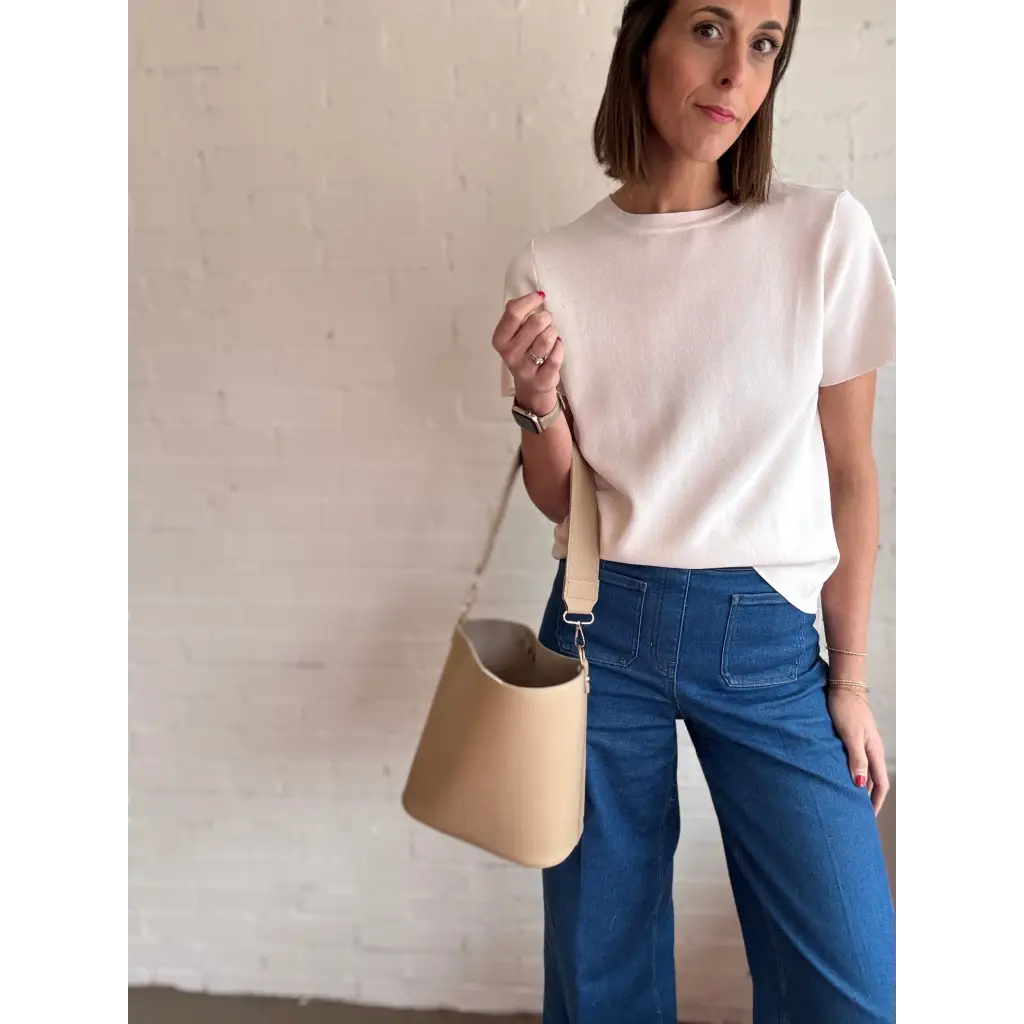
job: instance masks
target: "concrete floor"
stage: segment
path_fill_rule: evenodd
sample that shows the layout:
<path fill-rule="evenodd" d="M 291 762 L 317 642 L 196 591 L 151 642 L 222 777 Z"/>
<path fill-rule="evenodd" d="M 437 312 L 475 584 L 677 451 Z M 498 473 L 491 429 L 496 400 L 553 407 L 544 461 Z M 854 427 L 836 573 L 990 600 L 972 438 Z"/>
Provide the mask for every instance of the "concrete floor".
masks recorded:
<path fill-rule="evenodd" d="M 168 988 L 146 987 L 128 989 L 128 1024 L 539 1024 L 539 1018 L 531 1015 L 500 1016 L 458 1013 L 446 1011 L 405 1011 L 320 1001 L 301 1003 L 294 1000 L 253 997 L 215 996 L 182 992 Z"/>

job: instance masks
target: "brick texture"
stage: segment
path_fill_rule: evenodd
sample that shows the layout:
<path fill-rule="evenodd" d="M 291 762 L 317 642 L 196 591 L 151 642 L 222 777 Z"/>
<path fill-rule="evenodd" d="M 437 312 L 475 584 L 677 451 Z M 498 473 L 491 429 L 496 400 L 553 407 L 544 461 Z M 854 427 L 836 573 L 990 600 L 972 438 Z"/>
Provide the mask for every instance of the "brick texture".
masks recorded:
<path fill-rule="evenodd" d="M 132 10 L 131 547 L 131 849 L 129 981 L 201 989 L 496 1011 L 538 1008 L 541 979 L 539 878 L 422 830 L 404 817 L 397 801 L 461 597 L 516 436 L 496 391 L 496 360 L 489 346 L 507 259 L 536 230 L 572 218 L 610 189 L 590 158 L 588 140 L 621 4 L 602 0 L 152 0 Z M 850 187 L 872 212 L 895 268 L 894 7 L 890 0 L 807 4 L 802 38 L 779 107 L 776 162 L 784 175 L 807 183 Z M 750 1020 L 749 983 L 711 805 L 686 741 L 679 769 L 684 830 L 677 863 L 680 1016 L 710 1022 Z M 875 439 L 882 491 L 882 529 L 871 639 L 877 712 L 894 762 L 895 371 L 881 374 Z M 480 607 L 536 623 L 550 579 L 549 526 L 519 493 Z"/>

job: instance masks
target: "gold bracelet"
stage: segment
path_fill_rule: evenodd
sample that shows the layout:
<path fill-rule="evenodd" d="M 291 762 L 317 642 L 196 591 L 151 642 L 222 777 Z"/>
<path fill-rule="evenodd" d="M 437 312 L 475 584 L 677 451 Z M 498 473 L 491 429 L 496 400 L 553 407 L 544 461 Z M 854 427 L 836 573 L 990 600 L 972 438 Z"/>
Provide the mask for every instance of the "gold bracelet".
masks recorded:
<path fill-rule="evenodd" d="M 868 685 L 862 681 L 841 679 L 827 679 L 827 686 L 833 688 L 853 692 L 867 704 L 870 704 L 867 695 L 868 689 Z"/>
<path fill-rule="evenodd" d="M 835 647 L 827 646 L 826 649 L 831 652 L 860 657 L 867 657 L 867 652 L 858 652 L 846 650 Z"/>

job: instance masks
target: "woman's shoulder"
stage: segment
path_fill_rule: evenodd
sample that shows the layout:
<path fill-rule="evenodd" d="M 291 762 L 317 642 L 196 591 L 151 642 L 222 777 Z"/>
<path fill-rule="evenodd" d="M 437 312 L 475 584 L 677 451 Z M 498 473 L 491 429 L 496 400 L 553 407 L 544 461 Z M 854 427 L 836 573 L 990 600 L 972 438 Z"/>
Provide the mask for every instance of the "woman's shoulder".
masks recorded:
<path fill-rule="evenodd" d="M 771 186 L 766 209 L 784 219 L 788 225 L 809 228 L 823 240 L 834 242 L 849 237 L 867 236 L 874 233 L 872 218 L 864 205 L 848 189 L 814 186 L 779 180 L 774 180 Z"/>
<path fill-rule="evenodd" d="M 507 284 L 512 280 L 520 283 L 509 287 L 518 287 L 527 280 L 535 280 L 538 252 L 550 253 L 568 245 L 572 251 L 577 251 L 580 245 L 587 246 L 595 236 L 595 231 L 599 231 L 600 213 L 609 201 L 606 197 L 599 200 L 573 219 L 542 226 L 512 256 L 507 265 L 506 276 Z"/>
<path fill-rule="evenodd" d="M 770 185 L 767 206 L 771 210 L 776 210 L 784 215 L 799 214 L 806 216 L 831 218 L 843 195 L 848 194 L 845 190 L 805 184 L 778 179 L 774 179 Z"/>
<path fill-rule="evenodd" d="M 554 223 L 544 227 L 534 236 L 534 246 L 550 246 L 562 243 L 589 239 L 596 232 L 602 231 L 602 214 L 611 203 L 609 196 L 604 196 L 570 219 L 558 219 Z"/>

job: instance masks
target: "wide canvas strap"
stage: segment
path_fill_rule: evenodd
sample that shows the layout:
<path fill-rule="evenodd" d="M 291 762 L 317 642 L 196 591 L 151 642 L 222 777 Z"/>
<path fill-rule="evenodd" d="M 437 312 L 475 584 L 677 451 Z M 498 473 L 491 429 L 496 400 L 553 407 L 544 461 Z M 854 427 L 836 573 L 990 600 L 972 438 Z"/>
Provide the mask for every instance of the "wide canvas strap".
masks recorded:
<path fill-rule="evenodd" d="M 596 491 L 593 474 L 574 441 L 570 488 L 570 516 L 567 546 L 566 570 L 563 591 L 563 599 L 567 614 L 581 617 L 592 616 L 598 597 L 599 583 L 599 524 Z"/>
<path fill-rule="evenodd" d="M 585 619 L 592 614 L 598 598 L 599 582 L 599 524 L 595 485 L 592 472 L 574 441 L 570 479 L 570 512 L 563 600 L 567 615 Z M 490 561 L 498 534 L 505 517 L 513 488 L 522 462 L 522 449 L 518 449 L 506 478 L 498 505 L 489 528 L 483 552 L 475 570 L 459 619 L 460 623 L 466 619 L 477 599 L 480 580 Z"/>

